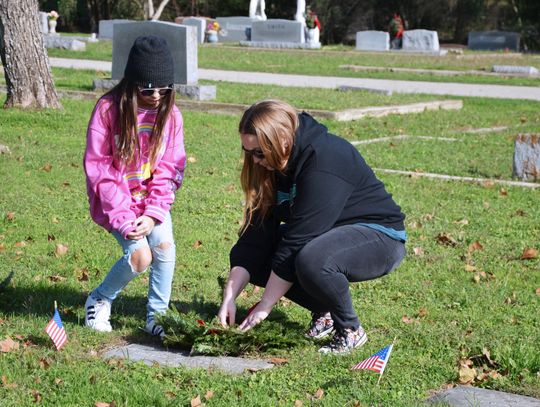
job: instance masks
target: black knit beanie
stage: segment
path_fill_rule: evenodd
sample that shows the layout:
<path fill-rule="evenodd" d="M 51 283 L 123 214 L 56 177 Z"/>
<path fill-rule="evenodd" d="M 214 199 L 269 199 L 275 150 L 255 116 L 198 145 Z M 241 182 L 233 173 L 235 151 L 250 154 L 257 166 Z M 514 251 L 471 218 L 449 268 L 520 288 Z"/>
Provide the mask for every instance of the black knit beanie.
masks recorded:
<path fill-rule="evenodd" d="M 129 54 L 124 74 L 127 79 L 137 85 L 147 88 L 165 87 L 174 83 L 174 65 L 172 55 L 164 38 L 153 36 L 142 36 L 135 39 Z"/>

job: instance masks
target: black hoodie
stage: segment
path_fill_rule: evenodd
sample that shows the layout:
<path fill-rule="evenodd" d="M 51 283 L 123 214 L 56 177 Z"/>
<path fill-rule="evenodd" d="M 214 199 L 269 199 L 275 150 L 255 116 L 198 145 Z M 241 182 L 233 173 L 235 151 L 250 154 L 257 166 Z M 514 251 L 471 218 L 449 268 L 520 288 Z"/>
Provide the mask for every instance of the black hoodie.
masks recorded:
<path fill-rule="evenodd" d="M 359 223 L 377 224 L 400 231 L 404 230 L 403 220 L 405 216 L 354 146 L 344 139 L 329 133 L 326 127 L 319 123 L 306 113 L 301 113 L 299 117 L 299 127 L 296 133 L 293 148 L 284 174 L 276 174 L 278 191 L 276 204 L 272 213 L 263 223 L 255 219 L 231 251 L 231 267 L 238 266 L 254 271 L 265 263 L 268 256 L 272 256 L 272 270 L 280 277 L 288 281 L 295 281 L 295 259 L 298 252 L 313 239 L 338 226 Z M 276 239 L 280 222 L 285 222 L 288 226 L 281 240 Z"/>

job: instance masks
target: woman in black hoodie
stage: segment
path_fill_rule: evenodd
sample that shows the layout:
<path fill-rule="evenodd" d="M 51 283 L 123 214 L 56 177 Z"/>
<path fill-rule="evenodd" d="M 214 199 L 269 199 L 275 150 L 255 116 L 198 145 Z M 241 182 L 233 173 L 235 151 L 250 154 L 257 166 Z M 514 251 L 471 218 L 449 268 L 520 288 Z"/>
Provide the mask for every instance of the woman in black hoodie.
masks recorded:
<path fill-rule="evenodd" d="M 335 332 L 331 342 L 319 350 L 325 353 L 344 353 L 362 345 L 368 340 L 354 310 L 349 290 L 349 283 L 374 279 L 387 274 L 397 267 L 405 256 L 405 244 L 404 215 L 356 149 L 349 142 L 328 132 L 327 128 L 305 113 L 298 114 L 293 107 L 281 101 L 267 100 L 255 104 L 245 111 L 239 125 L 244 161 L 241 176 L 241 182 L 245 197 L 244 217 L 239 239 L 230 252 L 231 269 L 218 315 L 223 326 L 234 325 L 236 310 L 235 299 L 249 282 L 266 288 L 260 302 L 240 325 L 240 329 L 250 329 L 265 319 L 282 295 L 311 311 L 312 320 L 306 335 L 312 338 L 321 338 Z"/>

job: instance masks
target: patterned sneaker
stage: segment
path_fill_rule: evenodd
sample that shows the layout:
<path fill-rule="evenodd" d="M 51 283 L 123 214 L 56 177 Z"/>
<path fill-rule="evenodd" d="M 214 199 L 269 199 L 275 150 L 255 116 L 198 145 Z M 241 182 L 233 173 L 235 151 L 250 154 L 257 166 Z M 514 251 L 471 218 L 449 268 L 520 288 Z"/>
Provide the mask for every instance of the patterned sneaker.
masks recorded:
<path fill-rule="evenodd" d="M 327 354 L 332 353 L 339 354 L 348 353 L 361 346 L 367 342 L 367 336 L 363 328 L 361 326 L 356 330 L 351 329 L 337 330 L 335 333 L 333 338 L 329 344 L 320 348 L 319 352 Z"/>
<path fill-rule="evenodd" d="M 153 336 L 159 336 L 161 340 L 163 340 L 165 336 L 165 332 L 163 327 L 160 325 L 156 324 L 154 320 L 152 319 L 146 323 L 146 327 L 143 330 Z"/>
<path fill-rule="evenodd" d="M 111 312 L 111 302 L 105 299 L 97 298 L 99 299 L 94 299 L 90 293 L 85 304 L 85 325 L 90 328 L 102 332 L 111 332 L 112 328 L 109 320 Z"/>
<path fill-rule="evenodd" d="M 320 339 L 327 336 L 334 331 L 334 323 L 329 312 L 324 313 L 312 313 L 312 319 L 310 323 L 309 327 L 305 335 L 307 338 L 314 339 Z"/>

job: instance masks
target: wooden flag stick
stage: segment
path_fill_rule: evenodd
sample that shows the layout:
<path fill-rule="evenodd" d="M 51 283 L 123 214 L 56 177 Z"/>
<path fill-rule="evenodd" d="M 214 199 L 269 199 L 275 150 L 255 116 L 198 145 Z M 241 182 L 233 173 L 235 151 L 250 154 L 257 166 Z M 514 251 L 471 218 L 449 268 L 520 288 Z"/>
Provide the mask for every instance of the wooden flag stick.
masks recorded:
<path fill-rule="evenodd" d="M 388 354 L 386 358 L 386 362 L 381 371 L 380 374 L 379 378 L 377 382 L 377 385 L 379 385 L 383 375 L 385 369 L 387 365 L 397 337 L 395 337 L 388 351 Z"/>
<path fill-rule="evenodd" d="M 54 303 L 54 307 L 56 311 L 57 309 L 57 301 L 55 300 Z"/>

